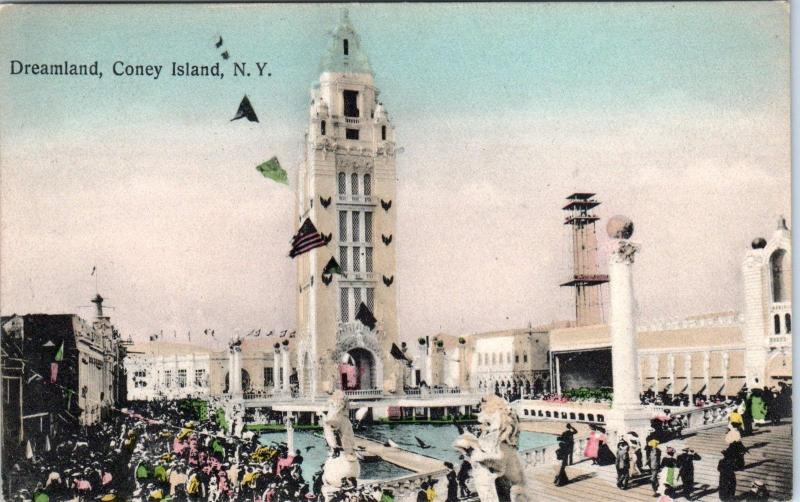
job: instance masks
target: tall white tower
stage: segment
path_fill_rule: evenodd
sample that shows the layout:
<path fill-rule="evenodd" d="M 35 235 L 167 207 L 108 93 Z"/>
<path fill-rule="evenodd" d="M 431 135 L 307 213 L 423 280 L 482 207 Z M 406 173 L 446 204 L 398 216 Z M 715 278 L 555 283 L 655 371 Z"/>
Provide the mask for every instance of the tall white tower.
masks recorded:
<path fill-rule="evenodd" d="M 792 299 L 791 288 L 792 279 L 791 260 L 791 233 L 787 227 L 785 219 L 781 217 L 775 230 L 769 240 L 758 238 L 753 241 L 752 248 L 747 254 L 742 265 L 742 270 L 744 291 L 743 330 L 746 350 L 745 355 L 745 368 L 747 384 L 750 388 L 776 384 L 779 380 L 791 378 L 791 349 L 792 345 L 791 324 Z"/>
<path fill-rule="evenodd" d="M 311 91 L 308 126 L 303 165 L 299 168 L 295 226 L 299 227 L 308 217 L 329 242 L 325 247 L 317 248 L 297 258 L 298 286 L 298 373 L 302 394 L 313 396 L 336 389 L 396 391 L 401 388 L 402 371 L 390 354 L 391 344 L 397 341 L 396 296 L 395 248 L 397 244 L 395 233 L 397 211 L 394 131 L 385 108 L 379 101 L 370 64 L 347 14 L 343 11 L 339 24 L 333 33 L 329 50 L 322 58 L 319 81 Z M 377 321 L 374 330 L 355 319 L 363 302 Z M 322 273 L 332 257 L 339 264 L 345 275 Z"/>

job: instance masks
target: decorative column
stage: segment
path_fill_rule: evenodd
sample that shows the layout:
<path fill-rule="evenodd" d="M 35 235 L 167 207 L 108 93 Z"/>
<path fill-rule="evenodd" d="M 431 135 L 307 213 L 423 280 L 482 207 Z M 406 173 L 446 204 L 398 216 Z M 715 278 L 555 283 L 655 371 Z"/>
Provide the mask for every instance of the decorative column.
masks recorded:
<path fill-rule="evenodd" d="M 669 394 L 674 397 L 676 393 L 675 388 L 675 360 L 674 355 L 670 353 L 667 356 L 667 375 L 668 377 L 670 390 Z"/>
<path fill-rule="evenodd" d="M 654 354 L 649 356 L 650 362 L 650 368 L 654 383 L 653 387 L 653 391 L 658 394 L 659 390 L 659 364 L 660 358 L 658 354 Z"/>
<path fill-rule="evenodd" d="M 558 355 L 554 355 L 555 365 L 555 375 L 556 393 L 559 397 L 562 392 L 561 386 L 560 369 L 560 365 Z"/>
<path fill-rule="evenodd" d="M 608 422 L 609 430 L 617 437 L 628 432 L 637 432 L 641 438 L 646 436 L 649 425 L 649 413 L 641 404 L 639 392 L 638 356 L 635 321 L 632 267 L 639 247 L 628 240 L 633 233 L 633 222 L 625 216 L 614 216 L 608 222 L 607 231 L 610 238 L 614 239 L 609 265 L 610 312 L 610 329 L 612 350 L 613 400 Z"/>
<path fill-rule="evenodd" d="M 241 340 L 235 338 L 229 345 L 229 387 L 228 391 L 231 396 L 242 398 L 241 363 Z"/>
<path fill-rule="evenodd" d="M 721 390 L 722 388 L 723 395 L 729 395 L 728 381 L 729 363 L 729 352 L 722 352 L 722 385 Z"/>
<path fill-rule="evenodd" d="M 284 421 L 286 429 L 287 437 L 287 447 L 289 454 L 294 454 L 295 449 L 294 446 L 294 424 L 295 420 L 293 416 L 292 412 L 287 412 L 286 416 L 284 417 Z"/>
<path fill-rule="evenodd" d="M 686 392 L 689 397 L 690 405 L 694 405 L 692 386 L 692 353 L 687 353 L 684 357 L 684 371 L 686 382 Z"/>
<path fill-rule="evenodd" d="M 273 394 L 279 394 L 281 387 L 281 351 L 279 342 L 274 344 L 273 369 Z"/>
<path fill-rule="evenodd" d="M 706 400 L 710 397 L 711 393 L 710 392 L 710 352 L 706 351 L 703 354 L 703 381 Z"/>
<path fill-rule="evenodd" d="M 291 367 L 290 360 L 290 351 L 288 345 L 284 345 L 282 352 L 282 360 L 281 367 L 283 375 L 283 380 L 282 393 L 288 395 L 290 392 L 290 384 L 289 380 Z"/>

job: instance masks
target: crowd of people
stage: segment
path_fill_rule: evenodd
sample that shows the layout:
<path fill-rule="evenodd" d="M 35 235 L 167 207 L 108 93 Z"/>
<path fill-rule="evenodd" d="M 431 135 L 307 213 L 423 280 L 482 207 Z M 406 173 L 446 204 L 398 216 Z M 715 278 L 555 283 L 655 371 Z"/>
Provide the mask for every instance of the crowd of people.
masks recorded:
<path fill-rule="evenodd" d="M 10 500 L 42 502 L 70 500 L 112 502 L 124 500 L 145 502 L 158 501 L 206 501 L 217 502 L 240 501 L 283 502 L 306 500 L 321 500 L 322 470 L 317 471 L 308 483 L 303 476 L 303 459 L 301 450 L 289 451 L 285 443 L 261 444 L 255 434 L 245 432 L 240 438 L 225 434 L 229 427 L 216 413 L 203 420 L 196 419 L 195 410 L 173 401 L 154 401 L 116 412 L 111 419 L 95 426 L 75 427 L 52 439 L 56 447 L 46 451 L 20 455 L 12 467 L 3 470 L 4 484 Z M 392 491 L 358 486 L 351 480 L 334 498 L 337 502 L 392 502 Z"/>
<path fill-rule="evenodd" d="M 696 486 L 694 475 L 696 462 L 702 461 L 701 456 L 689 446 L 683 447 L 680 453 L 670 445 L 665 447 L 664 443 L 681 437 L 684 423 L 681 418 L 670 413 L 670 409 L 662 409 L 652 417 L 649 433 L 643 443 L 636 432 L 629 432 L 619 436 L 615 452 L 611 452 L 605 428 L 592 424 L 582 455 L 596 465 L 615 465 L 618 489 L 627 490 L 633 480 L 647 479 L 654 493 L 661 500 L 671 500 L 680 495 L 690 501 L 695 496 Z M 749 452 L 741 438 L 751 435 L 755 426 L 777 424 L 784 418 L 791 416 L 791 386 L 781 382 L 777 388 L 757 388 L 750 390 L 745 389 L 734 399 L 727 400 L 728 427 L 724 436 L 725 447 L 717 466 L 719 476 L 718 493 L 721 501 L 738 500 L 736 472 L 746 467 L 745 455 Z M 567 428 L 558 438 L 558 446 L 556 450 L 557 472 L 554 481 L 555 486 L 563 486 L 569 483 L 565 468 L 572 463 L 576 430 L 570 423 Z M 763 481 L 755 480 L 745 496 L 745 500 L 768 500 L 769 490 Z"/>

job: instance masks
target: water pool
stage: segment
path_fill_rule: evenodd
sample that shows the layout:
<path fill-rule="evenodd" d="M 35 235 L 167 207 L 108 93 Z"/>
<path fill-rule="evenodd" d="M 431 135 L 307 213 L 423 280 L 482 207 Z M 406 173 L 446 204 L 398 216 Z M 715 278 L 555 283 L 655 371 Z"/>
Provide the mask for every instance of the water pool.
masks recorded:
<path fill-rule="evenodd" d="M 376 424 L 363 427 L 355 431 L 356 434 L 383 443 L 390 439 L 396 443 L 400 448 L 443 461 L 449 461 L 457 466 L 459 462 L 459 453 L 451 446 L 459 434 L 455 425 L 409 424 Z M 294 435 L 295 448 L 300 450 L 303 457 L 303 477 L 310 482 L 315 472 L 320 469 L 327 457 L 328 450 L 324 440 L 310 432 L 296 431 Z M 411 474 L 411 471 L 385 461 L 361 462 L 361 479 L 389 479 Z M 520 432 L 520 451 L 556 443 L 556 435 L 534 432 Z M 259 435 L 262 444 L 269 444 L 273 442 L 286 442 L 285 432 L 272 432 Z M 431 447 L 425 449 L 416 442 L 416 436 Z"/>
<path fill-rule="evenodd" d="M 328 448 L 323 438 L 317 436 L 310 432 L 300 431 L 294 431 L 294 448 L 300 450 L 303 457 L 302 469 L 303 477 L 308 483 L 312 482 L 313 475 L 322 468 L 328 454 Z M 386 461 L 379 461 L 361 462 L 361 479 L 391 479 L 414 473 L 413 472 Z M 262 444 L 268 445 L 274 442 L 286 442 L 286 432 L 272 432 L 260 434 L 259 439 Z"/>
<path fill-rule="evenodd" d="M 457 466 L 459 462 L 459 453 L 451 446 L 459 435 L 457 428 L 453 425 L 413 424 L 400 424 L 396 425 L 384 424 L 367 426 L 355 432 L 360 435 L 383 443 L 390 439 L 396 443 L 401 448 L 423 455 L 450 462 Z M 549 434 L 534 432 L 520 432 L 519 449 L 521 451 L 556 443 L 556 436 Z M 416 440 L 417 437 L 431 448 L 422 448 Z"/>

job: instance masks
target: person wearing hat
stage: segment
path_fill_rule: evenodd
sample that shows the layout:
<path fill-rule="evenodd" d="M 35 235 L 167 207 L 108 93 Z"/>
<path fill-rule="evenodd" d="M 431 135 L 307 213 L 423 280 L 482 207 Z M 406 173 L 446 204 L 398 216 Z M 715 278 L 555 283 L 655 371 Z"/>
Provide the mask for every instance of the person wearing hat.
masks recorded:
<path fill-rule="evenodd" d="M 702 459 L 691 447 L 685 447 L 682 452 L 677 458 L 677 463 L 679 470 L 679 475 L 682 481 L 682 490 L 684 498 L 691 501 L 691 495 L 694 489 L 694 462 Z"/>
<path fill-rule="evenodd" d="M 721 452 L 723 457 L 719 462 L 717 467 L 719 474 L 719 497 L 722 502 L 736 499 L 736 462 L 731 453 L 726 449 Z"/>
<path fill-rule="evenodd" d="M 462 455 L 458 458 L 462 461 L 459 470 L 457 477 L 459 485 L 459 489 L 460 495 L 463 498 L 471 496 L 471 492 L 467 485 L 472 467 L 471 463 Z"/>
<path fill-rule="evenodd" d="M 676 450 L 671 447 L 667 447 L 666 452 L 666 457 L 662 458 L 660 466 L 661 471 L 661 494 L 673 499 L 676 497 L 676 489 L 678 477 L 677 462 L 675 456 Z"/>
<path fill-rule="evenodd" d="M 563 434 L 557 438 L 558 446 L 556 453 L 556 458 L 559 462 L 558 466 L 558 470 L 554 479 L 554 484 L 557 486 L 561 486 L 565 485 L 569 482 L 566 472 L 566 467 L 569 460 L 570 450 L 571 446 L 569 441 Z"/>
<path fill-rule="evenodd" d="M 628 489 L 628 484 L 630 476 L 630 464 L 631 464 L 629 452 L 630 448 L 628 444 L 624 439 L 620 438 L 617 445 L 616 464 L 615 464 L 617 475 L 617 487 L 624 490 Z"/>
<path fill-rule="evenodd" d="M 647 443 L 645 450 L 646 462 L 650 472 L 650 478 L 651 484 L 654 494 L 657 494 L 659 490 L 659 478 L 661 458 L 661 451 L 659 447 L 659 442 L 653 435 Z"/>
<path fill-rule="evenodd" d="M 447 483 L 447 495 L 446 502 L 456 502 L 458 499 L 458 485 L 457 476 L 453 464 L 449 462 L 445 462 L 444 465 L 448 470 L 446 475 Z"/>
<path fill-rule="evenodd" d="M 745 496 L 745 498 L 748 502 L 753 501 L 753 502 L 768 501 L 770 495 L 768 490 L 765 484 L 762 480 L 754 480 L 752 484 L 750 489 Z"/>

